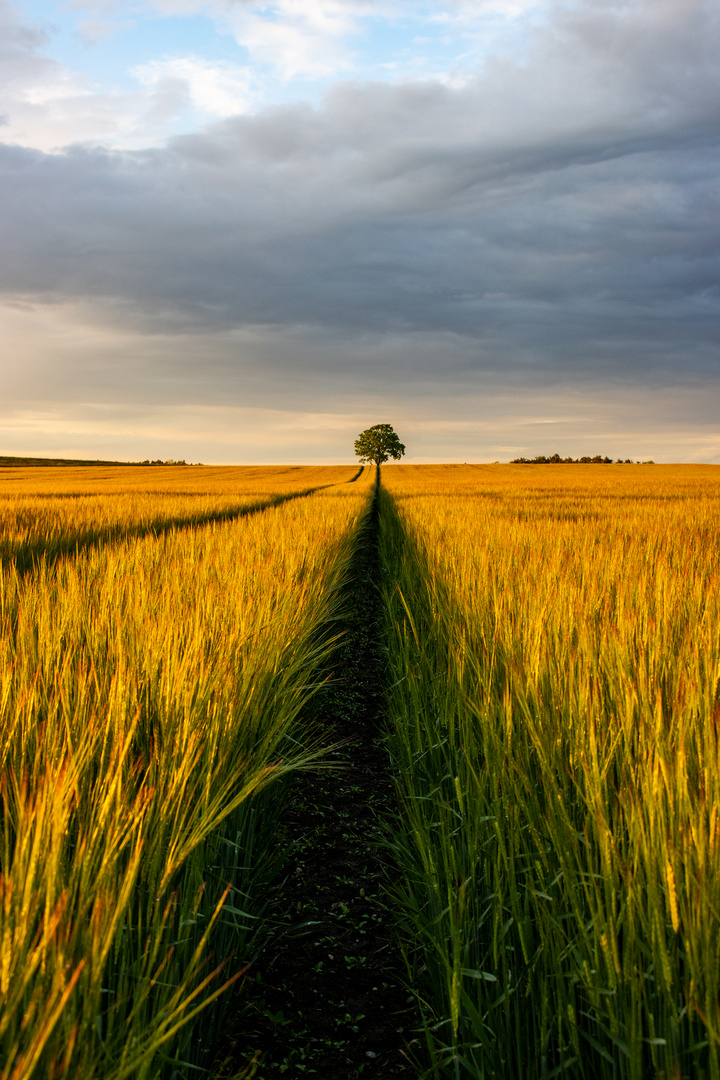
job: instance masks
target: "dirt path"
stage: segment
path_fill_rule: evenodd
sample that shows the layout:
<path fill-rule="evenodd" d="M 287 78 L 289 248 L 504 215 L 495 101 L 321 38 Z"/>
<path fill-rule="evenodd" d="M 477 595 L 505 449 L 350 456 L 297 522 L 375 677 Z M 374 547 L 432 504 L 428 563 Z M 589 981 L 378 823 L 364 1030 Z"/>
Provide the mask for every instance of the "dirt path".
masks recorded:
<path fill-rule="evenodd" d="M 402 984 L 405 973 L 394 939 L 392 915 L 386 910 L 382 886 L 392 868 L 386 867 L 378 815 L 392 807 L 393 791 L 387 776 L 388 760 L 380 735 L 383 704 L 384 668 L 379 648 L 381 609 L 376 583 L 379 570 L 377 511 L 374 507 L 357 547 L 354 570 L 346 595 L 349 615 L 342 627 L 346 635 L 338 652 L 332 683 L 321 703 L 321 715 L 327 719 L 329 740 L 347 742 L 332 758 L 347 765 L 343 770 L 304 774 L 294 780 L 281 840 L 293 846 L 280 896 L 284 931 L 258 962 L 248 996 L 251 1003 L 235 1039 L 231 1074 L 254 1057 L 244 1076 L 262 1077 L 311 1075 L 324 1080 L 418 1076 L 406 1053 L 416 1022 L 415 1007 Z"/>

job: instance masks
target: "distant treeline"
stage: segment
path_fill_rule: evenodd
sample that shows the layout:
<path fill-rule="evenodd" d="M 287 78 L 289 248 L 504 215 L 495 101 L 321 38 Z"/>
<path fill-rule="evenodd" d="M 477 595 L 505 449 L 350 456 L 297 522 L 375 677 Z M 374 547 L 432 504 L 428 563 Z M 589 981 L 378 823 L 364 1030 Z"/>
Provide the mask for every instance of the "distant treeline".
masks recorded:
<path fill-rule="evenodd" d="M 558 453 L 551 456 L 540 455 L 531 459 L 523 457 L 512 459 L 511 463 L 532 464 L 575 464 L 579 463 L 612 464 L 614 460 L 609 457 L 600 455 L 592 456 L 585 456 L 575 459 L 571 457 L 562 458 Z M 619 464 L 633 464 L 632 459 L 627 459 L 623 460 L 618 458 L 614 463 Z M 647 461 L 641 464 L 652 464 L 655 462 Z"/>
<path fill-rule="evenodd" d="M 169 459 L 165 460 L 158 459 L 154 460 L 146 459 L 136 464 L 143 465 L 181 465 L 183 466 L 188 464 L 184 459 L 180 460 Z"/>
<path fill-rule="evenodd" d="M 37 467 L 48 466 L 69 467 L 92 466 L 128 466 L 151 465 L 187 465 L 187 461 L 170 459 L 164 460 L 159 459 L 153 460 L 146 459 L 140 462 L 131 462 L 100 460 L 74 459 L 52 459 L 29 457 L 0 456 L 0 467 Z"/>

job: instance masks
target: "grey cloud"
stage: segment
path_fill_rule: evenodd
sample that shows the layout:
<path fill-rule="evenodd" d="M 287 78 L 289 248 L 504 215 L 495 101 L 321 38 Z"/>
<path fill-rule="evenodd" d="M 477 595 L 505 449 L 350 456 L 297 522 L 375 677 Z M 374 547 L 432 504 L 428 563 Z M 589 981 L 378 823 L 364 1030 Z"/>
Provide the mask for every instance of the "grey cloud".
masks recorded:
<path fill-rule="evenodd" d="M 551 382 L 573 374 L 640 382 L 650 371 L 667 380 L 718 376 L 720 250 L 718 9 L 709 3 L 629 2 L 612 7 L 589 0 L 542 27 L 523 65 L 494 61 L 458 90 L 434 83 L 339 85 L 319 109 L 298 105 L 231 120 L 151 151 L 123 153 L 76 147 L 54 156 L 7 146 L 0 147 L 1 287 L 5 293 L 54 301 L 81 299 L 104 323 L 151 334 L 226 335 L 242 327 L 310 328 L 338 343 L 318 356 L 318 375 L 353 365 L 353 342 L 405 340 L 405 350 L 387 350 L 389 375 L 401 382 L 410 366 L 429 383 L 476 370 Z M 414 347 L 422 334 L 446 342 L 440 354 Z M 292 366 L 291 352 L 282 350 L 262 363 Z M 219 349 L 217 372 L 233 365 L 232 350 Z"/>
<path fill-rule="evenodd" d="M 38 51 L 50 40 L 47 31 L 38 26 L 30 26 L 22 23 L 15 12 L 5 0 L 0 0 L 0 87 L 4 95 L 13 87 L 19 84 L 24 86 L 39 78 L 57 70 L 58 66 L 55 62 L 44 57 Z"/>
<path fill-rule="evenodd" d="M 12 60 L 21 52 L 32 53 L 48 41 L 47 31 L 38 26 L 33 27 L 21 22 L 14 10 L 6 0 L 0 0 L 0 24 L 3 32 L 0 50 L 0 57 L 3 61 Z"/>

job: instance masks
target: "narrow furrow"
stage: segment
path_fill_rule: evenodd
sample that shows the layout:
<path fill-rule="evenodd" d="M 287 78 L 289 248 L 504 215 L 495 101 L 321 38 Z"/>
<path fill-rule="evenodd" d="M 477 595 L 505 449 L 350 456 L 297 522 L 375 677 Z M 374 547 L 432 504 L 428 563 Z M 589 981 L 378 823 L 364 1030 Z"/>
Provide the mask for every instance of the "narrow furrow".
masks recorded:
<path fill-rule="evenodd" d="M 345 587 L 346 615 L 338 629 L 342 634 L 330 683 L 319 704 L 329 741 L 344 744 L 329 759 L 339 768 L 295 775 L 280 840 L 290 848 L 279 893 L 276 934 L 255 968 L 242 993 L 251 1003 L 240 1020 L 223 1074 L 263 1077 L 310 1074 L 328 1080 L 350 1080 L 357 1077 L 409 1077 L 418 1075 L 410 1057 L 417 1018 L 413 1000 L 404 986 L 405 970 L 396 942 L 394 916 L 387 906 L 384 888 L 394 872 L 385 850 L 382 818 L 392 807 L 393 793 L 381 728 L 384 710 L 385 668 L 381 651 L 382 617 L 379 588 L 378 510 L 376 497 L 358 537 L 350 580 Z"/>

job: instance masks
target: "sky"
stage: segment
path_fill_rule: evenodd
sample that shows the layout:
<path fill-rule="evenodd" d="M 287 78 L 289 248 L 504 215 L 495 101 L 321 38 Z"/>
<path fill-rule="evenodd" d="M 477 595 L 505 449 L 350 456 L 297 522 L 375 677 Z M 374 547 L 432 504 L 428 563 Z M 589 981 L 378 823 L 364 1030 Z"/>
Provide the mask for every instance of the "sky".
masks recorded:
<path fill-rule="evenodd" d="M 715 0 L 35 0 L 0 0 L 0 454 L 122 459 L 174 458 L 215 463 L 352 461 L 356 434 L 374 423 L 392 423 L 414 462 L 491 461 L 554 453 L 720 464 L 720 4 Z"/>

